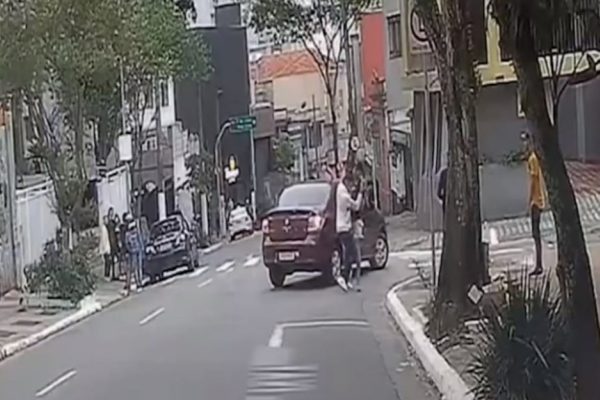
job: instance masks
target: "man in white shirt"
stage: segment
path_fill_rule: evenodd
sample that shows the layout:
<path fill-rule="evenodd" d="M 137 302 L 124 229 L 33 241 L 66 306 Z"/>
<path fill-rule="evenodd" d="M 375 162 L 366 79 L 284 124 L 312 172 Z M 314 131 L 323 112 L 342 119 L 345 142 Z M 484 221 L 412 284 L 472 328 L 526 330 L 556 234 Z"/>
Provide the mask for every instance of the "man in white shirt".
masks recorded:
<path fill-rule="evenodd" d="M 348 183 L 346 177 L 345 169 L 340 168 L 340 178 L 336 192 L 336 231 L 342 247 L 343 255 L 342 279 L 338 282 L 343 289 L 347 291 L 352 264 L 356 261 L 357 255 L 356 247 L 354 239 L 352 217 L 352 211 L 359 211 L 362 201 L 362 194 L 360 189 L 356 199 L 353 199 L 346 186 Z"/>

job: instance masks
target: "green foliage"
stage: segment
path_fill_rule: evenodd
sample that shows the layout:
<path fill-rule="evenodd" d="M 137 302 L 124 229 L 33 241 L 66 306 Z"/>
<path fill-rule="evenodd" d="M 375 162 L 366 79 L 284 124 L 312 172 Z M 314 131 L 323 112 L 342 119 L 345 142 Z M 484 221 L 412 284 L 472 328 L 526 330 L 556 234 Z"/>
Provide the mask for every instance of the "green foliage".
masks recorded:
<path fill-rule="evenodd" d="M 201 154 L 193 154 L 188 157 L 185 162 L 190 181 L 190 185 L 198 194 L 203 193 L 208 195 L 213 192 L 215 184 L 215 170 L 213 157 L 207 151 L 202 151 Z"/>
<path fill-rule="evenodd" d="M 474 355 L 474 360 L 468 371 L 477 381 L 474 391 L 475 400 L 538 400 L 569 400 L 574 398 L 574 378 L 572 364 L 569 354 L 569 333 L 567 320 L 560 296 L 551 289 L 549 277 L 538 282 L 529 278 L 525 272 L 521 282 L 508 284 L 505 295 L 506 301 L 500 308 L 493 307 L 487 313 L 487 319 L 479 325 L 482 339 Z"/>
<path fill-rule="evenodd" d="M 87 236 L 80 239 L 77 245 L 71 250 L 66 250 L 62 244 L 52 240 L 46 244 L 42 259 L 33 265 L 26 268 L 25 272 L 28 288 L 31 293 L 47 293 L 49 297 L 67 300 L 76 305 L 85 297 L 93 293 L 96 285 L 96 277 L 93 270 L 93 263 L 98 243 L 97 238 L 93 236 Z"/>
<path fill-rule="evenodd" d="M 55 197 L 53 200 L 53 208 L 63 228 L 70 230 L 80 228 L 78 221 L 83 221 L 83 216 L 87 214 L 90 205 L 84 204 L 84 199 L 88 183 L 87 178 L 77 173 L 73 148 L 69 143 L 53 143 L 42 138 L 36 137 L 30 149 L 31 158 L 40 161 L 45 167 L 53 183 Z"/>
<path fill-rule="evenodd" d="M 281 138 L 274 144 L 274 167 L 275 171 L 285 173 L 290 173 L 295 164 L 296 156 L 296 152 L 293 145 L 288 138 Z"/>
<path fill-rule="evenodd" d="M 179 79 L 183 77 L 202 78 L 207 72 L 205 48 L 199 36 L 187 28 L 186 12 L 191 10 L 189 1 L 157 0 L 110 0 L 96 1 L 91 4 L 88 0 L 0 0 L 0 95 L 4 92 L 20 92 L 33 122 L 36 136 L 31 151 L 33 157 L 41 162 L 52 179 L 56 195 L 57 214 L 64 228 L 73 228 L 82 214 L 86 214 L 83 198 L 87 181 L 85 174 L 83 139 L 89 132 L 89 122 L 96 126 L 98 148 L 96 152 L 101 163 L 108 157 L 120 128 L 120 66 L 124 70 L 126 94 L 132 116 L 129 120 L 141 148 L 144 115 L 145 105 L 139 99 L 154 77 Z"/>

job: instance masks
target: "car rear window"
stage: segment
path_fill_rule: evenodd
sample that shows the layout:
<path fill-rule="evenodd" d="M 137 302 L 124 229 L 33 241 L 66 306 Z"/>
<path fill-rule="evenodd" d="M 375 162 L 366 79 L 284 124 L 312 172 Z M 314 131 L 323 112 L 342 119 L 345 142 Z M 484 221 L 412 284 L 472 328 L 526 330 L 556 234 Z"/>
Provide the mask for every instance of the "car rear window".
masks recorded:
<path fill-rule="evenodd" d="M 312 207 L 325 208 L 331 192 L 331 186 L 327 183 L 311 183 L 309 184 L 305 184 L 295 185 L 287 188 L 281 193 L 278 204 L 281 207 Z"/>
<path fill-rule="evenodd" d="M 238 207 L 234 209 L 233 209 L 231 213 L 232 218 L 233 217 L 237 217 L 244 216 L 246 213 L 246 209 L 242 207 Z"/>
<path fill-rule="evenodd" d="M 153 238 L 162 235 L 175 232 L 181 230 L 181 221 L 175 217 L 171 219 L 167 219 L 156 224 L 152 227 L 151 236 Z"/>

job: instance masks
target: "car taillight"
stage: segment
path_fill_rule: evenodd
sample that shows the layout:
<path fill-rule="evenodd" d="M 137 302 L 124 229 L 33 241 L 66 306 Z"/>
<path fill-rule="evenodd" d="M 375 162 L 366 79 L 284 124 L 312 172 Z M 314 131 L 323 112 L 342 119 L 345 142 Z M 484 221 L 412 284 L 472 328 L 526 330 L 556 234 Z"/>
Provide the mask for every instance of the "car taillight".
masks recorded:
<path fill-rule="evenodd" d="M 325 220 L 322 216 L 318 215 L 309 216 L 307 230 L 310 232 L 316 232 L 321 230 L 324 224 Z"/>
<path fill-rule="evenodd" d="M 269 222 L 268 218 L 264 218 L 262 222 L 262 230 L 263 234 L 269 234 Z"/>

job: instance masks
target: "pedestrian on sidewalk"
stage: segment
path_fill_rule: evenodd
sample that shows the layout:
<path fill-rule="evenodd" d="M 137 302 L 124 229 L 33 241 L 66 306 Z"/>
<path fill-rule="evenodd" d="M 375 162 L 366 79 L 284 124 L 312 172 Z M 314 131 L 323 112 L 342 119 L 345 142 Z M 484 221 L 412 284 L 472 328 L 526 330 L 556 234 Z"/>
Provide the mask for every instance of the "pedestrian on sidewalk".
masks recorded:
<path fill-rule="evenodd" d="M 359 211 L 362 201 L 362 180 L 360 181 L 357 198 L 353 199 L 348 189 L 349 181 L 344 167 L 339 167 L 340 178 L 336 190 L 336 232 L 342 247 L 343 256 L 342 259 L 343 264 L 342 271 L 342 275 L 338 281 L 339 284 L 345 292 L 349 287 L 349 282 L 351 288 L 350 276 L 352 265 L 357 259 L 357 249 L 354 236 L 352 220 L 352 211 Z"/>
<path fill-rule="evenodd" d="M 353 270 L 353 275 L 351 280 L 357 292 L 361 291 L 360 287 L 361 269 L 362 254 L 361 247 L 362 240 L 364 239 L 364 221 L 359 217 L 353 222 L 353 232 L 356 251 L 356 260 L 355 267 Z"/>
<path fill-rule="evenodd" d="M 103 217 L 103 222 L 100 226 L 100 236 L 99 251 L 103 258 L 104 264 L 104 277 L 108 279 L 110 278 L 111 258 L 111 246 L 109 236 L 108 223 L 109 225 L 109 219 L 108 215 Z"/>
<path fill-rule="evenodd" d="M 127 248 L 126 235 L 128 226 L 126 221 L 128 214 L 123 212 L 122 218 L 119 222 L 118 227 L 118 236 L 119 246 L 120 254 L 119 252 L 120 266 L 120 271 L 119 276 L 126 275 L 129 268 L 129 262 Z"/>
<path fill-rule="evenodd" d="M 112 281 L 117 279 L 117 275 L 115 267 L 115 263 L 118 263 L 118 253 L 119 249 L 118 232 L 117 234 L 118 228 L 117 216 L 115 213 L 113 207 L 110 207 L 108 213 L 108 221 L 107 225 L 108 231 L 111 250 L 110 265 L 110 270 L 109 277 Z"/>
<path fill-rule="evenodd" d="M 540 225 L 542 211 L 544 210 L 546 201 L 543 176 L 538 157 L 535 150 L 531 135 L 527 132 L 523 132 L 521 136 L 524 144 L 527 157 L 527 168 L 529 180 L 529 209 L 531 220 L 532 235 L 535 245 L 535 267 L 530 275 L 538 275 L 543 272 L 542 257 L 542 249 Z"/>
<path fill-rule="evenodd" d="M 141 233 L 138 227 L 138 223 L 129 214 L 126 220 L 128 224 L 126 236 L 126 240 L 129 263 L 135 284 L 138 291 L 141 291 L 143 285 L 142 276 L 143 254 L 144 250 L 142 240 Z"/>
<path fill-rule="evenodd" d="M 438 184 L 437 189 L 437 196 L 441 204 L 443 213 L 445 217 L 446 198 L 447 190 L 447 167 L 443 167 L 439 174 Z"/>

